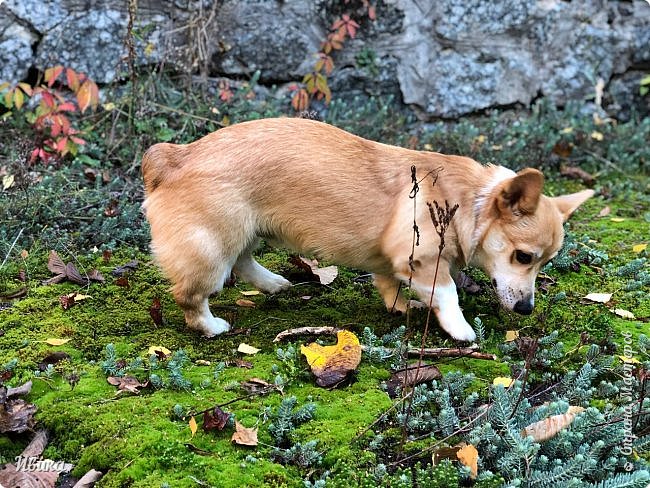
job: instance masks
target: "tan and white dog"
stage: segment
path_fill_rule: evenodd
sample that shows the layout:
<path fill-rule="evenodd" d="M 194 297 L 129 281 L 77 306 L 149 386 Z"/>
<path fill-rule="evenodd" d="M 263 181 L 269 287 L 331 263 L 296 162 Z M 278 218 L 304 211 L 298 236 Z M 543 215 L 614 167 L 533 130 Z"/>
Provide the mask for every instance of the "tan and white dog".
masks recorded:
<path fill-rule="evenodd" d="M 489 275 L 504 308 L 529 315 L 534 305 L 534 283 L 541 266 L 557 253 L 563 241 L 563 223 L 578 206 L 595 193 L 590 190 L 553 198 L 541 195 L 544 178 L 540 171 L 528 168 L 517 173 L 500 166 L 484 166 L 468 158 L 405 149 L 366 140 L 324 123 L 299 118 L 279 118 L 247 122 L 224 128 L 188 145 L 156 144 L 145 153 L 142 164 L 146 193 L 144 207 L 151 226 L 153 251 L 166 276 L 171 280 L 175 299 L 184 312 L 187 325 L 209 337 L 228 331 L 229 323 L 210 314 L 208 296 L 220 291 L 233 270 L 241 279 L 270 294 L 292 286 L 290 282 L 260 265 L 251 255 L 262 237 L 300 252 L 373 273 L 375 285 L 389 309 L 406 310 L 407 302 L 399 293 L 400 285 L 411 279 L 411 286 L 423 302 L 430 303 L 439 243 L 426 203 L 460 205 L 447 231 L 431 305 L 442 328 L 457 340 L 472 341 L 476 335 L 461 313 L 454 279 L 459 270 L 467 265 L 480 267 Z M 411 165 L 416 167 L 420 188 L 415 205 L 415 216 L 420 234 L 419 242 L 410 261 L 413 238 L 414 202 L 409 196 L 412 190 Z M 436 184 L 425 175 L 439 171 Z"/>

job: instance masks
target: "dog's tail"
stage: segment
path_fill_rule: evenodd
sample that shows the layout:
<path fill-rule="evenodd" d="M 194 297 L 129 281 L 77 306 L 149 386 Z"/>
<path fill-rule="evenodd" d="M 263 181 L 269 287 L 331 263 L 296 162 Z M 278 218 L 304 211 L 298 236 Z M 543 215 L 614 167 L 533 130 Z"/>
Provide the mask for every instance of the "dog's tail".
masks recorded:
<path fill-rule="evenodd" d="M 182 160 L 180 156 L 181 146 L 167 143 L 159 143 L 150 147 L 143 155 L 141 167 L 146 194 L 150 194 L 163 182 L 168 178 L 175 168 L 181 164 Z"/>

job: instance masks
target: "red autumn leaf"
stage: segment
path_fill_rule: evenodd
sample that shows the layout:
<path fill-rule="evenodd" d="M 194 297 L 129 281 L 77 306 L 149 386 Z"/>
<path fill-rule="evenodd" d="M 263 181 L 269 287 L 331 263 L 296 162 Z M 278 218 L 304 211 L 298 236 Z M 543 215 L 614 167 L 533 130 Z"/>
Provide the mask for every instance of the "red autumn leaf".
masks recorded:
<path fill-rule="evenodd" d="M 376 8 L 374 5 L 370 5 L 368 8 L 368 18 L 373 21 L 376 20 Z"/>
<path fill-rule="evenodd" d="M 152 319 L 155 325 L 160 326 L 163 324 L 162 308 L 160 300 L 157 298 L 152 299 L 152 304 L 149 311 Z"/>
<path fill-rule="evenodd" d="M 85 145 L 86 141 L 78 137 L 72 136 L 69 138 L 76 144 L 81 145 Z"/>
<path fill-rule="evenodd" d="M 66 102 L 58 106 L 58 110 L 61 111 L 76 111 L 76 107 L 70 102 Z"/>
<path fill-rule="evenodd" d="M 59 154 L 64 155 L 67 153 L 67 148 L 68 138 L 66 137 L 62 137 L 62 138 L 58 140 L 56 144 L 56 149 Z"/>
<path fill-rule="evenodd" d="M 64 69 L 62 65 L 57 65 L 57 66 L 49 68 L 45 70 L 44 79 L 48 86 L 48 87 L 52 87 L 56 80 L 63 71 Z"/>
<path fill-rule="evenodd" d="M 319 58 L 315 65 L 315 70 L 318 71 L 325 70 L 325 73 L 329 75 L 332 71 L 334 67 L 332 57 L 322 52 L 318 54 Z"/>
<path fill-rule="evenodd" d="M 43 90 L 43 91 L 39 92 L 41 93 L 42 100 L 46 107 L 50 108 L 54 108 L 56 104 L 55 100 L 52 94 L 48 91 Z"/>
<path fill-rule="evenodd" d="M 206 432 L 212 430 L 216 430 L 220 431 L 224 429 L 228 422 L 230 417 L 229 413 L 225 412 L 218 407 L 215 407 L 212 411 L 208 411 L 204 412 L 203 421 L 203 428 Z"/>

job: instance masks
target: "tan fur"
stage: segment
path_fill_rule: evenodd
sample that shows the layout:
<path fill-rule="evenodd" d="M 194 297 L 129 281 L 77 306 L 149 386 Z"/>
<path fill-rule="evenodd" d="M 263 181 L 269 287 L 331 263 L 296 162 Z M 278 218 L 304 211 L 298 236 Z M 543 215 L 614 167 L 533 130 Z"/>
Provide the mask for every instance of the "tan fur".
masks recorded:
<path fill-rule="evenodd" d="M 156 144 L 145 153 L 142 166 L 147 197 L 144 206 L 151 225 L 153 250 L 161 267 L 172 282 L 175 299 L 184 310 L 187 324 L 208 337 L 226 331 L 230 325 L 210 314 L 206 297 L 220 290 L 232 271 L 266 292 L 276 292 L 291 285 L 288 281 L 260 266 L 251 255 L 260 237 L 270 239 L 294 250 L 373 273 L 378 290 L 389 308 L 404 309 L 407 303 L 397 295 L 399 284 L 411 278 L 412 287 L 428 305 L 439 243 L 425 202 L 460 204 L 447 234 L 432 305 L 442 327 L 456 339 L 474 340 L 474 333 L 462 316 L 453 282 L 457 270 L 468 265 L 481 266 L 494 280 L 503 305 L 512 310 L 518 301 L 532 298 L 534 279 L 541 265 L 558 251 L 563 238 L 562 222 L 594 192 L 588 191 L 555 199 L 540 196 L 544 178 L 537 170 L 525 169 L 517 175 L 499 166 L 483 166 L 469 158 L 410 150 L 365 140 L 329 125 L 305 119 L 280 118 L 248 122 L 224 128 L 188 145 Z M 421 244 L 415 248 L 412 272 L 409 266 L 413 235 L 413 199 L 409 198 L 412 187 L 410 166 L 416 166 L 420 189 L 415 202 Z M 534 253 L 535 259 L 529 267 L 513 262 L 515 249 Z M 435 186 L 431 174 L 440 171 Z"/>

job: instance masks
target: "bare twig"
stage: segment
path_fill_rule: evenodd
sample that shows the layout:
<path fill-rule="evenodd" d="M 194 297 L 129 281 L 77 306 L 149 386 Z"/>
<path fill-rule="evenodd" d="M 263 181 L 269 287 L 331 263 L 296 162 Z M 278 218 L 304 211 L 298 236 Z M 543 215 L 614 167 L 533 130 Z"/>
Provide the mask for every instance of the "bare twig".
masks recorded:
<path fill-rule="evenodd" d="M 18 240 L 22 234 L 25 228 L 21 228 L 18 234 L 12 243 L 12 244 L 3 261 L 0 265 L 0 269 L 5 265 L 10 255 Z"/>

